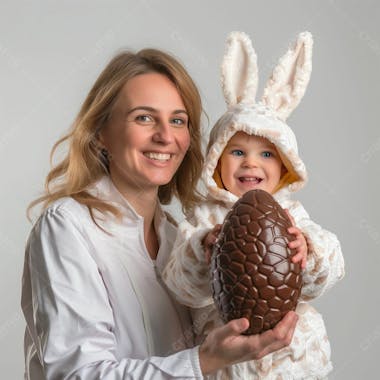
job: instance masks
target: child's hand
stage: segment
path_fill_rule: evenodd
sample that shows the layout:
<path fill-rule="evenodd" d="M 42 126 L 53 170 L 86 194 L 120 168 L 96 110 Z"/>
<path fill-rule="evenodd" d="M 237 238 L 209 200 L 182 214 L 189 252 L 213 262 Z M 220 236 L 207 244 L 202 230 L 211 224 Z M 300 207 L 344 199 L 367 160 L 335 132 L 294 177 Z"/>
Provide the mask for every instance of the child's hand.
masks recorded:
<path fill-rule="evenodd" d="M 306 264 L 307 258 L 308 248 L 306 239 L 300 229 L 295 226 L 295 222 L 293 218 L 287 209 L 284 209 L 291 221 L 293 226 L 288 228 L 288 232 L 295 235 L 296 239 L 288 243 L 289 248 L 296 249 L 296 254 L 292 258 L 292 263 L 301 262 L 301 268 L 304 269 L 306 268 Z"/>
<path fill-rule="evenodd" d="M 217 224 L 204 238 L 202 241 L 202 244 L 204 248 L 206 260 L 207 263 L 210 264 L 213 247 L 216 242 L 216 241 L 221 229 L 222 224 Z"/>

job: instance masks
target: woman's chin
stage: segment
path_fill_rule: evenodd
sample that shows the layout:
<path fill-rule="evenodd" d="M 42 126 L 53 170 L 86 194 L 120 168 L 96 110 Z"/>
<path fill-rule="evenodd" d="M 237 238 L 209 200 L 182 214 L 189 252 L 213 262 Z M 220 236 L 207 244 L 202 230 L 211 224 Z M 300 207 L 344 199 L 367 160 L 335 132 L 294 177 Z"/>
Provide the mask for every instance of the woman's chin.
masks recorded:
<path fill-rule="evenodd" d="M 146 177 L 146 183 L 150 185 L 150 186 L 154 186 L 158 187 L 166 185 L 172 180 L 173 176 L 171 175 L 160 175 L 156 176 L 152 175 Z"/>

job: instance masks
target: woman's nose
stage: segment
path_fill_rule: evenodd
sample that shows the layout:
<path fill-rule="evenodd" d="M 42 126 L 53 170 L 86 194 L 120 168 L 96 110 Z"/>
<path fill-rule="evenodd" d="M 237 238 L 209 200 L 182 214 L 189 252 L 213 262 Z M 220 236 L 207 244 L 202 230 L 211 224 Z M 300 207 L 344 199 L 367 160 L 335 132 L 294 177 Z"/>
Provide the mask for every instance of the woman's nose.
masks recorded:
<path fill-rule="evenodd" d="M 172 128 L 169 123 L 165 122 L 158 122 L 155 128 L 155 131 L 153 135 L 153 141 L 163 144 L 168 144 L 174 141 L 173 131 Z"/>

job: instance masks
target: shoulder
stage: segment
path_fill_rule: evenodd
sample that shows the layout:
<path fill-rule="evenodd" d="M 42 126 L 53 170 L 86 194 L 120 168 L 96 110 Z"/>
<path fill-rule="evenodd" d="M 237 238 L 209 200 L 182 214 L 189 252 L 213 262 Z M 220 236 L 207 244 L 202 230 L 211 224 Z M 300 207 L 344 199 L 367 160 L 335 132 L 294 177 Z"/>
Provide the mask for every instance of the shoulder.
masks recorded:
<path fill-rule="evenodd" d="M 63 197 L 53 202 L 44 210 L 35 223 L 31 232 L 31 236 L 42 235 L 65 235 L 68 233 L 72 233 L 75 231 L 81 235 L 85 234 L 86 226 L 89 226 L 92 222 L 88 208 L 70 197 Z"/>
<path fill-rule="evenodd" d="M 74 217 L 82 217 L 89 214 L 87 206 L 84 205 L 75 200 L 71 197 L 63 197 L 50 204 L 42 214 L 41 217 L 45 217 L 48 215 L 62 215 L 60 214 L 70 215 Z"/>

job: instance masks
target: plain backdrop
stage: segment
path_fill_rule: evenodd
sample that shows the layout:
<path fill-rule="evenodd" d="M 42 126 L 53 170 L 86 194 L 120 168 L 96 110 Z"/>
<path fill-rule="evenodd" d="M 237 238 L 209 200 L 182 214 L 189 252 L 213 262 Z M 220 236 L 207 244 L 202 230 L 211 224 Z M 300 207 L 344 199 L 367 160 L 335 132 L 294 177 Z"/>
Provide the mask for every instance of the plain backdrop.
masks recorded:
<path fill-rule="evenodd" d="M 314 35 L 313 73 L 305 97 L 288 121 L 297 136 L 301 156 L 308 167 L 310 179 L 305 189 L 295 196 L 303 202 L 314 221 L 337 234 L 340 239 L 346 263 L 346 278 L 313 304 L 324 316 L 331 344 L 334 367 L 330 379 L 377 379 L 380 350 L 379 286 L 380 248 L 379 201 L 375 195 L 379 190 L 379 163 L 380 141 L 379 123 L 380 53 L 380 2 L 344 0 L 296 1 L 172 1 L 166 0 L 126 1 L 19 1 L 1 0 L 0 7 L 0 167 L 1 174 L 0 253 L 0 378 L 10 380 L 23 378 L 23 336 L 25 325 L 20 308 L 21 279 L 25 241 L 31 226 L 24 215 L 28 203 L 40 194 L 49 168 L 49 153 L 55 141 L 67 131 L 87 93 L 100 72 L 113 55 L 122 49 L 136 49 L 154 47 L 170 51 L 184 63 L 200 88 L 209 121 L 204 123 L 204 138 L 206 142 L 209 129 L 225 109 L 219 82 L 219 68 L 224 49 L 224 41 L 230 31 L 243 30 L 251 36 L 258 57 L 260 85 L 258 96 L 277 61 L 301 31 L 308 30 Z M 181 219 L 178 204 L 171 207 L 174 216 Z"/>

